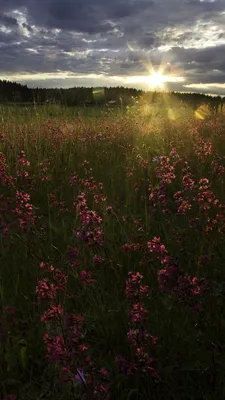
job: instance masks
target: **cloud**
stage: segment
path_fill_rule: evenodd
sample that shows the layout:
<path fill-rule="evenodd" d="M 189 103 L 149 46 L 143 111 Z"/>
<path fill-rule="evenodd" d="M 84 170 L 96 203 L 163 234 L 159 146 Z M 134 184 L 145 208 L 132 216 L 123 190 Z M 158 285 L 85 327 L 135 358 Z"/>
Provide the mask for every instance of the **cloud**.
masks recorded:
<path fill-rule="evenodd" d="M 208 84 L 219 84 L 224 83 L 225 62 L 225 37 L 224 32 L 225 0 L 206 1 L 194 0 L 116 0 L 112 1 L 98 0 L 0 0 L 0 75 L 9 78 L 17 73 L 19 77 L 25 74 L 38 74 L 37 82 L 42 82 L 41 74 L 52 73 L 71 73 L 83 74 L 82 82 L 91 82 L 90 73 L 100 77 L 98 84 L 109 81 L 110 77 L 115 77 L 122 82 L 125 76 L 147 75 L 151 65 L 157 70 L 161 66 L 166 74 L 172 74 L 183 78 L 186 85 Z M 183 82 L 169 83 L 168 87 L 177 87 L 183 90 Z M 54 83 L 53 77 L 51 81 L 43 80 L 48 86 Z M 194 86 L 199 90 L 199 86 Z"/>
<path fill-rule="evenodd" d="M 2 25 L 6 27 L 14 27 L 18 25 L 17 20 L 15 18 L 8 16 L 4 14 L 0 14 L 0 25 Z"/>

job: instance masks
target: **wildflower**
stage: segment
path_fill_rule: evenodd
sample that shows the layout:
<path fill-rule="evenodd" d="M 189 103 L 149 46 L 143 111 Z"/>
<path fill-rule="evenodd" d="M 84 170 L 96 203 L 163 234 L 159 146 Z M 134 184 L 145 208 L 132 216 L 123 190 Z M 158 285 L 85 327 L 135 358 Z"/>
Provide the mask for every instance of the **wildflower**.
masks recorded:
<path fill-rule="evenodd" d="M 39 296 L 38 299 L 40 301 L 46 299 L 52 299 L 56 297 L 57 289 L 57 287 L 46 278 L 42 280 L 41 279 L 38 283 L 38 285 L 36 288 L 36 294 L 37 292 Z"/>
<path fill-rule="evenodd" d="M 177 152 L 175 148 L 173 148 L 170 153 L 170 156 L 174 158 L 179 158 L 179 154 Z"/>
<path fill-rule="evenodd" d="M 105 368 L 101 368 L 100 371 L 100 375 L 103 376 L 107 376 L 108 374 L 107 370 Z"/>
<path fill-rule="evenodd" d="M 183 215 L 187 214 L 187 212 L 191 210 L 192 206 L 191 205 L 187 200 L 183 200 L 178 209 L 177 213 L 180 214 L 185 214 Z"/>
<path fill-rule="evenodd" d="M 207 178 L 203 178 L 199 180 L 199 182 L 200 190 L 204 190 L 208 189 L 209 184 L 209 180 Z"/>
<path fill-rule="evenodd" d="M 93 284 L 96 280 L 92 278 L 92 276 L 90 272 L 86 270 L 84 270 L 80 272 L 80 282 L 85 285 L 89 285 Z"/>
<path fill-rule="evenodd" d="M 178 267 L 174 265 L 175 266 L 169 266 L 164 269 L 160 270 L 158 273 L 158 280 L 161 291 L 164 292 L 168 290 L 170 288 L 172 289 L 174 285 L 175 284 L 176 284 L 178 277 Z"/>
<path fill-rule="evenodd" d="M 43 338 L 44 343 L 46 344 L 48 353 L 47 357 L 50 362 L 54 363 L 58 360 L 65 360 L 66 356 L 67 356 L 66 349 L 63 336 L 58 335 L 54 337 L 55 336 L 51 336 L 47 333 L 46 333 Z"/>
<path fill-rule="evenodd" d="M 72 248 L 69 244 L 68 247 L 69 250 L 67 254 L 67 257 L 73 268 L 77 268 L 80 264 L 80 261 L 78 259 L 80 252 L 78 248 Z"/>
<path fill-rule="evenodd" d="M 96 254 L 93 258 L 93 264 L 95 265 L 100 264 L 104 262 L 104 260 L 101 256 L 97 255 Z"/>
<path fill-rule="evenodd" d="M 99 399 L 109 400 L 110 396 L 108 389 L 108 387 L 107 387 L 102 384 L 97 384 L 94 389 L 94 395 L 96 395 L 96 400 Z"/>
<path fill-rule="evenodd" d="M 183 175 L 182 182 L 185 188 L 185 190 L 188 190 L 193 191 L 195 187 L 195 182 L 191 177 L 189 174 L 184 176 Z"/>
<path fill-rule="evenodd" d="M 155 253 L 159 255 L 160 258 L 164 258 L 167 253 L 167 251 L 164 245 L 160 243 L 162 242 L 161 241 L 160 237 L 154 237 L 152 240 L 152 241 L 147 242 L 148 248 L 151 253 Z"/>
<path fill-rule="evenodd" d="M 59 319 L 63 312 L 63 310 L 60 304 L 58 306 L 52 305 L 50 307 L 44 314 L 41 319 L 42 322 L 47 323 L 52 320 L 55 319 Z"/>

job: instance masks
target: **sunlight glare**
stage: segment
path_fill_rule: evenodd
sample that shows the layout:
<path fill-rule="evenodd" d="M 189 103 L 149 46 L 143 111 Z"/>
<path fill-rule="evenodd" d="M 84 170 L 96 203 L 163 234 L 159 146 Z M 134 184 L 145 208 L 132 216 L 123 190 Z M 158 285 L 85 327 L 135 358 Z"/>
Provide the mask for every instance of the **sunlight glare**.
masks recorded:
<path fill-rule="evenodd" d="M 176 116 L 174 110 L 171 108 L 170 107 L 167 111 L 168 118 L 171 120 L 176 120 Z"/>
<path fill-rule="evenodd" d="M 208 105 L 204 104 L 202 105 L 194 112 L 195 116 L 196 119 L 203 120 L 207 118 L 210 114 L 210 109 Z"/>
<path fill-rule="evenodd" d="M 148 83 L 150 86 L 157 87 L 162 87 L 164 83 L 166 80 L 166 78 L 159 72 L 155 73 L 152 73 L 148 78 Z"/>

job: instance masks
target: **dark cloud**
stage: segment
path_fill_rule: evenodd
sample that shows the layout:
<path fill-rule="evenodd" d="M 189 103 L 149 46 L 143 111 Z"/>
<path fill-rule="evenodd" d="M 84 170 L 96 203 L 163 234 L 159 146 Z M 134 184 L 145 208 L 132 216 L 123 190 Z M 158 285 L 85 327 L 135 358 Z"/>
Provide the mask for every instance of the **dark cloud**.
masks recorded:
<path fill-rule="evenodd" d="M 74 30 L 87 33 L 107 32 L 111 30 L 112 24 L 108 21 L 115 21 L 117 22 L 127 17 L 137 16 L 140 13 L 153 7 L 155 3 L 151 0 L 115 0 L 113 1 L 97 0 L 15 0 L 1 0 L 0 10 L 7 11 L 15 9 L 25 8 L 27 13 L 27 17 L 30 23 L 41 26 L 47 27 L 51 29 L 55 28 L 69 30 Z"/>
<path fill-rule="evenodd" d="M 33 31 L 32 27 L 25 23 L 22 23 L 22 27 L 27 29 L 28 31 L 28 32 L 32 33 Z"/>
<path fill-rule="evenodd" d="M 115 0 L 111 1 L 101 0 L 0 0 L 0 75 L 10 76 L 14 74 L 56 73 L 60 71 L 82 74 L 104 74 L 107 82 L 110 77 L 117 76 L 122 78 L 128 75 L 143 75 L 148 73 L 147 66 L 151 64 L 157 69 L 159 65 L 164 65 L 165 73 L 184 77 L 184 82 L 169 83 L 168 87 L 183 90 L 185 84 L 211 83 L 217 85 L 224 82 L 225 64 L 225 38 L 224 34 L 225 0 L 206 1 L 194 0 Z M 54 80 L 49 82 L 38 80 L 43 83 L 53 86 Z M 63 83 L 68 86 L 68 79 Z M 87 75 L 86 81 L 91 82 Z M 220 91 L 216 85 L 215 90 Z M 101 76 L 101 82 L 105 81 Z"/>
<path fill-rule="evenodd" d="M 8 32 L 1 32 L 0 30 L 0 53 L 1 55 L 0 60 L 1 60 L 3 53 L 3 48 L 5 48 L 7 47 L 9 54 L 12 50 L 13 53 L 13 45 L 19 38 L 18 33 L 14 31 Z M 4 60 L 1 61 L 4 62 Z"/>
<path fill-rule="evenodd" d="M 10 17 L 4 14 L 0 14 L 0 26 L 2 25 L 8 27 L 14 27 L 18 25 L 18 23 L 16 19 L 17 18 Z"/>
<path fill-rule="evenodd" d="M 219 70 L 225 72 L 225 43 L 224 45 L 218 46 L 202 49 L 193 49 L 175 48 L 171 49 L 171 57 L 175 60 L 177 64 L 183 65 L 187 70 L 191 70 L 190 69 L 191 64 L 195 70 L 195 76 L 198 72 L 205 75 L 212 73 L 213 70 Z M 220 78 L 224 83 L 224 76 Z"/>
<path fill-rule="evenodd" d="M 159 42 L 156 36 L 153 32 L 148 32 L 150 33 L 143 33 L 143 34 L 139 40 L 140 47 L 148 48 L 149 49 L 159 44 Z"/>

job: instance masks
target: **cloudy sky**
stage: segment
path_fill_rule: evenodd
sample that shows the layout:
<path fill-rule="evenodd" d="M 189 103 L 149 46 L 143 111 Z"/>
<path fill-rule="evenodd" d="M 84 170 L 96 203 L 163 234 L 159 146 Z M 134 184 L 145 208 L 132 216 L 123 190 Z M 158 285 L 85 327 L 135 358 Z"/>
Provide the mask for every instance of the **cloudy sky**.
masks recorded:
<path fill-rule="evenodd" d="M 159 72 L 163 75 L 164 87 L 169 90 L 188 91 L 225 95 L 225 0 L 0 0 L 0 79 L 7 79 L 24 83 L 32 87 L 115 86 L 137 87 L 148 91 L 153 87 L 151 75 Z"/>

